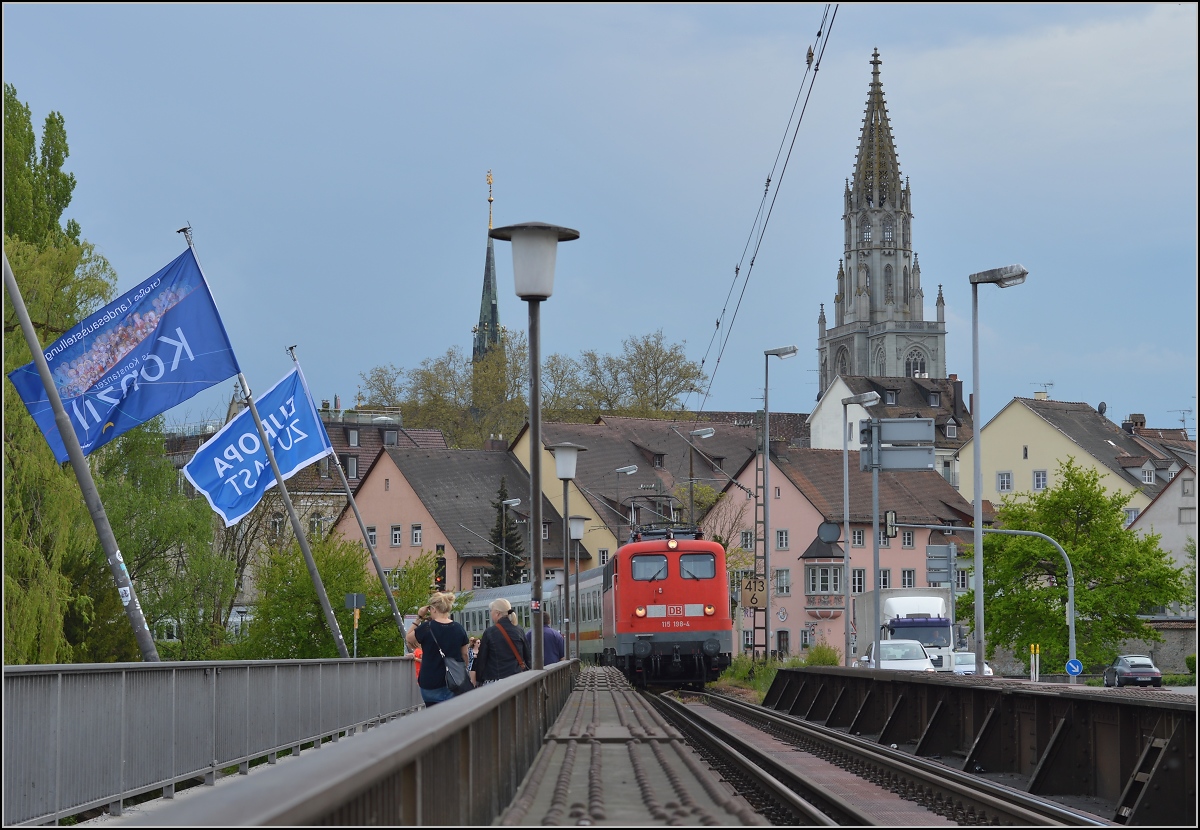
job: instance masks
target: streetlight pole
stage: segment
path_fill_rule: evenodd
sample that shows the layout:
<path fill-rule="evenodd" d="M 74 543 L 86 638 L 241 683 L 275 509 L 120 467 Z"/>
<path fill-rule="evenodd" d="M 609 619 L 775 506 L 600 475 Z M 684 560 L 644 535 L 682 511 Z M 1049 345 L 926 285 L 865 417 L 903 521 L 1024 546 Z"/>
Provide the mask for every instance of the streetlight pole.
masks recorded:
<path fill-rule="evenodd" d="M 563 602 L 566 609 L 565 620 L 566 640 L 569 645 L 571 640 L 572 620 L 578 618 L 578 602 L 572 609 L 570 593 L 570 553 L 569 548 L 570 532 L 569 483 L 575 478 L 578 454 L 587 448 L 568 442 L 563 442 L 549 447 L 554 456 L 557 476 L 562 482 L 563 490 L 563 533 L 564 591 Z M 576 568 L 576 584 L 578 584 L 578 568 Z M 578 622 L 574 628 L 578 633 Z"/>
<path fill-rule="evenodd" d="M 984 608 L 983 601 L 983 528 L 982 505 L 981 439 L 982 427 L 979 419 L 982 411 L 980 386 L 978 318 L 978 285 L 991 283 L 1003 288 L 1023 283 L 1028 273 L 1021 265 L 1012 265 L 972 274 L 968 278 L 972 286 L 972 379 L 973 391 L 971 413 L 972 418 L 974 478 L 973 507 L 974 535 L 973 541 L 974 579 L 974 623 L 976 642 L 976 677 L 983 677 L 985 664 Z"/>
<path fill-rule="evenodd" d="M 624 516 L 621 510 L 621 502 L 619 498 L 619 484 L 621 475 L 631 475 L 637 472 L 638 469 L 637 465 L 629 465 L 618 468 L 614 471 L 617 475 L 616 493 L 617 507 L 617 513 L 623 520 Z M 616 536 L 617 538 L 617 546 L 620 547 L 622 543 L 620 536 L 621 523 L 618 523 Z"/>
<path fill-rule="evenodd" d="M 796 345 L 764 350 L 764 415 L 763 438 L 764 468 L 764 508 L 763 512 L 764 524 L 764 575 L 767 585 L 767 606 L 765 610 L 765 648 L 764 659 L 770 659 L 772 651 L 771 644 L 771 598 L 773 594 L 773 587 L 771 583 L 770 552 L 772 544 L 770 526 L 770 504 L 773 497 L 769 482 L 771 461 L 770 457 L 769 404 L 769 357 L 774 356 L 784 359 L 794 356 L 798 350 Z"/>
<path fill-rule="evenodd" d="M 521 503 L 521 498 L 513 498 L 501 501 L 502 513 L 501 543 L 502 562 L 501 586 L 507 586 L 507 531 L 506 512 L 508 507 L 515 507 Z"/>
<path fill-rule="evenodd" d="M 573 229 L 534 222 L 491 229 L 488 237 L 512 242 L 515 293 L 529 304 L 530 417 L 529 460 L 531 482 L 532 564 L 530 607 L 533 623 L 532 669 L 544 669 L 544 653 L 542 607 L 544 574 L 541 529 L 542 520 L 541 435 L 540 362 L 540 303 L 552 296 L 555 268 L 557 243 L 579 239 L 579 232 Z"/>
<path fill-rule="evenodd" d="M 569 531 L 571 540 L 575 542 L 575 570 L 576 578 L 574 588 L 574 606 L 578 614 L 580 607 L 580 598 L 579 577 L 580 573 L 579 556 L 579 545 L 584 533 L 587 516 L 569 516 Z M 576 639 L 573 656 L 577 658 L 580 656 L 580 647 L 579 636 L 580 628 L 577 623 L 575 630 L 576 634 Z M 572 656 L 568 650 L 568 659 Z M 570 643 L 568 639 L 568 649 L 570 649 Z"/>
<path fill-rule="evenodd" d="M 844 600 L 845 658 L 847 667 L 851 665 L 850 653 L 851 649 L 851 572 L 850 547 L 851 543 L 850 512 L 848 448 L 849 432 L 848 405 L 855 404 L 866 407 L 876 405 L 880 399 L 878 392 L 871 391 L 842 399 L 843 412 L 843 498 L 845 536 L 843 541 L 844 555 L 844 572 L 843 576 Z"/>

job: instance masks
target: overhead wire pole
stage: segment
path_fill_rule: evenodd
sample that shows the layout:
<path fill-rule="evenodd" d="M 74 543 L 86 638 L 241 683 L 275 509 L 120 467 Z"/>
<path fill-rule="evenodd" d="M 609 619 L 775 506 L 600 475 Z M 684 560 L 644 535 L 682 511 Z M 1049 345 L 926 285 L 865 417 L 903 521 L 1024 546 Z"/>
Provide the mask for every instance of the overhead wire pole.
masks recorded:
<path fill-rule="evenodd" d="M 143 660 L 147 662 L 160 662 L 153 636 L 146 623 L 139 600 L 120 551 L 88 464 L 55 385 L 44 354 L 6 255 L 4 255 L 3 268 L 5 285 L 33 359 L 55 415 L 55 424 L 66 449 L 109 567 L 114 579 Z"/>

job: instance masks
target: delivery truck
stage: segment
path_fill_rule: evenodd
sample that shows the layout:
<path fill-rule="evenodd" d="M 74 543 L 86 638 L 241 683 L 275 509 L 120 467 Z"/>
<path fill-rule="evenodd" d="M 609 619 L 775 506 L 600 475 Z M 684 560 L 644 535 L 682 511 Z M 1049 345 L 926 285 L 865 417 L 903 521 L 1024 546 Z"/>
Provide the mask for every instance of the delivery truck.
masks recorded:
<path fill-rule="evenodd" d="M 953 619 L 953 599 L 952 588 L 942 587 L 884 589 L 879 592 L 880 616 L 878 624 L 875 619 L 875 591 L 858 594 L 854 602 L 855 652 L 859 659 L 866 654 L 868 644 L 873 642 L 877 627 L 880 639 L 915 640 L 921 642 L 937 671 L 952 672 L 954 667 L 953 653 L 959 638 Z"/>

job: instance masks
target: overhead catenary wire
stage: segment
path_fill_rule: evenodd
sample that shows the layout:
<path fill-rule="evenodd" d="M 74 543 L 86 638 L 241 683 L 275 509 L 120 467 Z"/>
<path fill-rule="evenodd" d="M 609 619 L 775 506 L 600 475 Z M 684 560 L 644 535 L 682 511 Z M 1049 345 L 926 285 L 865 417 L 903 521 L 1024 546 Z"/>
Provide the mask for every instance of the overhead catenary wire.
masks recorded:
<path fill-rule="evenodd" d="M 702 395 L 697 412 L 704 411 L 740 308 L 784 178 L 813 89 L 838 9 L 838 4 L 826 4 L 814 44 L 809 47 L 806 67 L 774 161 L 766 180 L 763 193 L 740 259 L 734 267 L 734 275 L 724 303 L 700 366 L 704 368 L 715 347 L 717 355 L 704 390 L 691 390 Z M 736 291 L 737 298 L 731 314 L 728 307 Z M 786 145 L 786 156 L 782 153 Z M 691 396 L 690 391 L 684 405 Z"/>

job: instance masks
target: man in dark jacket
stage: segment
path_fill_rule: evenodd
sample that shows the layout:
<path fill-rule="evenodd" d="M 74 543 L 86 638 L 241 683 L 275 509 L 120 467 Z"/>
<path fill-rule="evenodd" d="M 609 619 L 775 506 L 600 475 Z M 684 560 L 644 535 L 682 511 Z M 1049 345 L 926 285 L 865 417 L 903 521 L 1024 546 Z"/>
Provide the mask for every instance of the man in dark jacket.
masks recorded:
<path fill-rule="evenodd" d="M 549 613 L 543 611 L 544 653 L 544 664 L 548 666 L 565 658 L 566 647 L 565 639 L 562 633 L 552 627 Z M 530 654 L 532 651 L 532 639 L 533 631 L 526 632 L 526 640 Z"/>
<path fill-rule="evenodd" d="M 530 664 L 530 654 L 523 631 L 512 619 L 515 615 L 508 600 L 502 598 L 493 601 L 489 608 L 492 624 L 483 634 L 471 674 L 476 685 L 495 681 L 511 676 L 527 669 Z"/>

